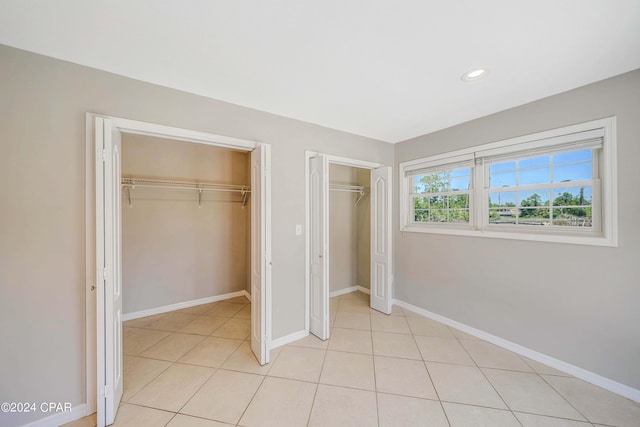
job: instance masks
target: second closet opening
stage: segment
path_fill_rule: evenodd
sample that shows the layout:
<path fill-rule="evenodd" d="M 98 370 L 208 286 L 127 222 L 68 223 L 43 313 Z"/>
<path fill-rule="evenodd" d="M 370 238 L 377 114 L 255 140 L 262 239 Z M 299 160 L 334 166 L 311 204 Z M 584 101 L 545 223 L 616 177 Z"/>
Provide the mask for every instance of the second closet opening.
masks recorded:
<path fill-rule="evenodd" d="M 370 213 L 370 171 L 366 169 L 334 164 L 329 164 L 329 289 L 331 297 L 358 290 L 368 294 L 370 286 L 370 245 L 371 232 Z"/>

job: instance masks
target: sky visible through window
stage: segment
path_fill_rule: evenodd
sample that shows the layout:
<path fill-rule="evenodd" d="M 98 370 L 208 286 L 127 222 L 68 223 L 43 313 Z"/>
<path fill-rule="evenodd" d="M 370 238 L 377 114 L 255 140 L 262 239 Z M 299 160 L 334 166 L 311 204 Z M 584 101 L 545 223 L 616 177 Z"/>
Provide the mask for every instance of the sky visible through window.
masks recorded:
<path fill-rule="evenodd" d="M 580 181 L 592 181 L 592 150 L 580 150 L 570 152 L 491 164 L 489 168 L 490 189 L 495 190 L 512 187 L 535 185 L 547 185 Z M 491 193 L 491 203 L 500 206 L 516 206 L 516 197 L 519 205 L 522 206 L 522 202 L 535 194 L 541 197 L 540 203 L 549 204 L 550 195 L 542 189 L 537 190 L 503 191 Z M 587 201 L 592 201 L 592 186 L 573 187 L 561 184 L 562 188 L 554 188 L 552 198 L 554 200 L 566 192 L 575 197 L 580 197 L 582 192 L 582 198 Z M 499 200 L 494 200 L 499 194 Z"/>
<path fill-rule="evenodd" d="M 492 163 L 488 167 L 488 177 L 489 183 L 488 194 L 490 223 L 495 224 L 572 226 L 591 227 L 591 211 L 593 184 L 593 151 L 588 149 L 522 158 Z M 471 167 L 464 167 L 414 176 L 415 193 L 413 206 L 415 222 L 469 222 L 469 192 L 471 188 Z"/>

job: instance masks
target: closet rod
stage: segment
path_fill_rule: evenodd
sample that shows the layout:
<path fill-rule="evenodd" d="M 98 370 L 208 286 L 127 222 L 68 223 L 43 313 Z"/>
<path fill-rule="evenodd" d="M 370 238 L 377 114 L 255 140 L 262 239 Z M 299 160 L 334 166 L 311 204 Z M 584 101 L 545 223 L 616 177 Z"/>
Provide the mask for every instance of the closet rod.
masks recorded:
<path fill-rule="evenodd" d="M 368 188 L 364 186 L 348 185 L 334 184 L 330 184 L 329 189 L 333 191 L 353 192 L 356 193 L 367 192 Z"/>
<path fill-rule="evenodd" d="M 247 193 L 251 192 L 250 186 L 246 185 L 217 184 L 211 183 L 206 183 L 179 181 L 161 180 L 130 178 L 122 178 L 122 185 L 126 187 L 156 188 L 177 189 L 185 189 L 209 191 L 218 191 Z"/>
<path fill-rule="evenodd" d="M 242 188 L 241 186 L 237 186 L 240 188 L 218 188 L 202 186 L 194 186 L 190 187 L 184 186 L 159 185 L 155 185 L 134 183 L 123 183 L 122 186 L 125 187 L 129 187 L 133 189 L 138 188 L 154 188 L 171 189 L 186 190 L 209 191 L 231 192 L 250 193 L 251 191 L 248 187 Z"/>
<path fill-rule="evenodd" d="M 130 208 L 132 206 L 131 193 L 136 187 L 141 188 L 152 188 L 182 190 L 194 190 L 198 191 L 198 205 L 201 206 L 203 191 L 232 192 L 239 192 L 242 196 L 242 206 L 246 206 L 247 197 L 251 191 L 250 186 L 246 185 L 240 185 L 220 184 L 178 181 L 130 178 L 129 178 L 123 178 L 121 182 L 122 187 L 126 188 Z"/>
<path fill-rule="evenodd" d="M 364 186 L 348 185 L 334 184 L 330 184 L 329 189 L 332 191 L 351 192 L 359 194 L 359 196 L 355 203 L 356 207 L 360 202 L 369 192 L 369 188 Z"/>

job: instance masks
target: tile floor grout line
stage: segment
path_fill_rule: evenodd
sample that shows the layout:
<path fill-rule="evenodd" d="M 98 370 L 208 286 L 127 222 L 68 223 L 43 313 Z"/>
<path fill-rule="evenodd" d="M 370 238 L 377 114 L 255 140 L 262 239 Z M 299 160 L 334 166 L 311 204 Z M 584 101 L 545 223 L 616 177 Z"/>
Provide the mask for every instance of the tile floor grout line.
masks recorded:
<path fill-rule="evenodd" d="M 522 425 L 520 421 L 514 414 L 512 408 L 508 404 L 504 398 L 498 391 L 494 385 L 489 379 L 476 360 L 466 347 L 460 342 L 460 340 L 451 329 L 451 327 L 447 326 L 456 338 L 458 340 L 458 344 L 460 345 L 470 358 L 476 365 L 476 369 L 480 371 L 480 372 L 483 377 L 491 387 L 511 413 L 518 423 Z"/>
<path fill-rule="evenodd" d="M 518 418 L 513 412 L 512 408 L 509 406 L 504 398 L 485 374 L 475 358 L 467 348 L 462 342 L 463 339 L 457 336 L 454 331 L 452 327 L 447 325 L 447 327 L 453 335 L 458 343 L 458 344 L 467 355 L 471 361 L 475 364 L 476 369 L 478 369 L 484 378 L 502 401 L 509 411 L 518 424 L 523 425 Z M 527 365 L 525 361 L 525 365 Z"/>
<path fill-rule="evenodd" d="M 213 371 L 202 384 L 198 388 L 176 412 L 176 413 L 180 413 L 180 412 L 195 396 L 204 386 L 218 371 L 220 369 L 216 368 L 215 367 Z"/>
<path fill-rule="evenodd" d="M 374 351 L 373 334 L 372 330 L 370 336 L 371 337 L 372 359 L 373 366 L 374 386 L 375 393 L 376 409 L 376 418 L 378 426 L 380 426 L 380 413 L 379 394 L 377 382 L 376 367 Z M 373 315 L 369 313 L 370 326 L 373 327 L 372 317 Z"/>
<path fill-rule="evenodd" d="M 129 397 L 125 402 L 129 403 L 127 402 L 131 399 L 136 396 L 135 395 L 141 391 L 148 385 L 157 378 L 165 372 L 172 366 L 176 363 L 174 362 L 168 361 L 166 362 L 169 362 L 169 365 L 147 382 L 138 390 Z M 123 396 L 124 394 L 124 375 L 123 377 Z M 149 359 L 152 360 L 157 360 L 155 359 Z"/>
<path fill-rule="evenodd" d="M 169 424 L 170 424 L 173 419 L 177 417 L 178 414 L 177 413 L 173 413 L 173 415 L 169 421 L 166 421 L 168 422 L 164 424 L 165 427 Z"/>
<path fill-rule="evenodd" d="M 204 386 L 218 371 L 222 369 L 221 367 L 231 356 L 239 348 L 241 344 L 237 347 L 236 347 L 218 367 L 213 368 L 209 366 L 205 368 L 213 369 L 213 371 L 202 384 L 187 400 L 180 408 L 175 414 L 179 413 L 195 396 Z M 183 355 L 179 360 L 185 355 L 190 352 L 206 338 L 202 340 Z M 262 378 L 264 382 L 266 376 Z M 174 364 L 178 364 L 177 360 Z M 202 366 L 200 365 L 193 365 L 196 366 Z M 220 326 L 221 328 L 224 324 Z"/>
<path fill-rule="evenodd" d="M 584 414 L 577 408 L 559 391 L 551 384 L 540 374 L 536 373 L 536 375 L 556 393 L 566 402 L 574 409 L 575 409 L 577 413 L 581 415 L 584 419 L 593 424 L 594 422 L 592 421 Z"/>
<path fill-rule="evenodd" d="M 421 352 L 415 337 L 416 337 L 412 330 L 411 336 L 417 348 L 422 359 L 422 363 L 427 373 L 429 379 L 436 395 L 438 401 L 446 420 L 450 427 L 451 427 L 451 423 L 448 415 L 441 400 L 437 389 L 436 388 L 431 375 L 424 359 L 424 357 Z"/>
<path fill-rule="evenodd" d="M 574 418 L 563 417 L 552 415 L 539 414 L 537 413 L 526 411 L 518 410 L 520 411 L 511 411 L 515 414 L 522 414 L 531 415 L 556 419 L 563 420 L 578 422 L 580 422 L 589 424 L 593 424 L 595 423 L 589 420 L 585 421 L 581 420 L 578 420 Z M 604 425 L 613 427 L 617 427 L 615 425 L 611 425 L 605 424 L 600 423 L 600 425 Z"/>
<path fill-rule="evenodd" d="M 237 421 L 234 425 L 240 425 L 240 422 L 243 417 L 258 393 L 260 389 L 266 380 L 267 376 L 265 373 L 260 383 L 256 389 L 248 403 L 245 407 L 242 413 L 239 417 Z"/>
<path fill-rule="evenodd" d="M 306 425 L 309 426 L 311 420 L 311 416 L 313 412 L 313 408 L 314 408 L 320 383 L 320 379 L 321 379 L 325 364 L 328 351 L 325 348 L 319 375 L 318 376 L 317 382 L 315 384 L 315 389 L 314 394 L 308 416 Z"/>

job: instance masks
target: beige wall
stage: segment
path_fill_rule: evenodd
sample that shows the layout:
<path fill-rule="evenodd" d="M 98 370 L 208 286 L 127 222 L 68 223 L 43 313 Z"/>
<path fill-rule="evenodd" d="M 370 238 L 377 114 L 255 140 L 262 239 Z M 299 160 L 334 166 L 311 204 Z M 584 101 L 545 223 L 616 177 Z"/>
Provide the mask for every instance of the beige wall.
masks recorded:
<path fill-rule="evenodd" d="M 247 219 L 250 215 L 250 207 L 242 206 L 240 194 L 203 192 L 200 208 L 196 191 L 138 188 L 131 190 L 132 207 L 128 206 L 128 194 L 123 191 L 122 217 L 123 229 L 123 313 L 127 314 L 139 311 L 246 289 L 247 275 Z M 248 153 L 196 144 L 125 134 L 122 137 L 122 174 L 127 177 L 243 185 L 251 185 L 247 179 L 248 165 Z"/>
<path fill-rule="evenodd" d="M 4 333 L 0 354 L 0 396 L 2 401 L 44 401 L 67 402 L 77 405 L 85 401 L 85 115 L 91 112 L 260 141 L 272 145 L 272 223 L 274 235 L 272 269 L 273 339 L 305 329 L 305 237 L 295 235 L 295 224 L 305 224 L 305 150 L 321 152 L 388 164 L 393 162 L 393 145 L 158 86 L 7 47 L 0 47 L 0 141 L 2 149 L 0 168 L 0 324 Z M 29 414 L 8 418 L 0 413 L 0 425 L 11 427 L 41 418 L 43 414 Z"/>
<path fill-rule="evenodd" d="M 370 288 L 370 273 L 371 247 L 370 243 L 371 239 L 371 224 L 370 220 L 371 206 L 371 198 L 369 193 L 360 201 L 357 207 L 356 217 L 356 221 L 358 229 L 357 233 L 358 237 L 358 285 L 368 289 Z M 357 168 L 357 185 L 370 187 L 371 178 L 371 174 L 370 170 Z"/>
<path fill-rule="evenodd" d="M 510 240 L 399 232 L 397 202 L 395 206 L 395 297 L 399 299 L 633 387 L 640 390 L 640 285 L 640 229 L 638 218 L 640 203 L 636 188 L 640 178 L 640 70 L 629 73 L 398 144 L 395 151 L 396 170 L 399 162 L 610 116 L 617 116 L 618 154 L 619 246 L 615 248 Z"/>
<path fill-rule="evenodd" d="M 329 191 L 329 211 L 330 281 L 330 291 L 332 292 L 358 285 L 369 289 L 370 243 L 370 196 L 366 195 L 356 206 L 357 194 L 338 191 Z M 370 171 L 363 169 L 341 165 L 329 164 L 329 179 L 332 184 L 370 186 Z"/>
<path fill-rule="evenodd" d="M 351 287 L 358 284 L 358 237 L 357 210 L 354 204 L 356 196 L 352 193 L 329 190 L 329 266 L 330 270 L 329 287 L 331 292 Z M 329 164 L 329 181 L 334 184 L 351 185 L 357 185 L 357 170 L 351 167 Z"/>

